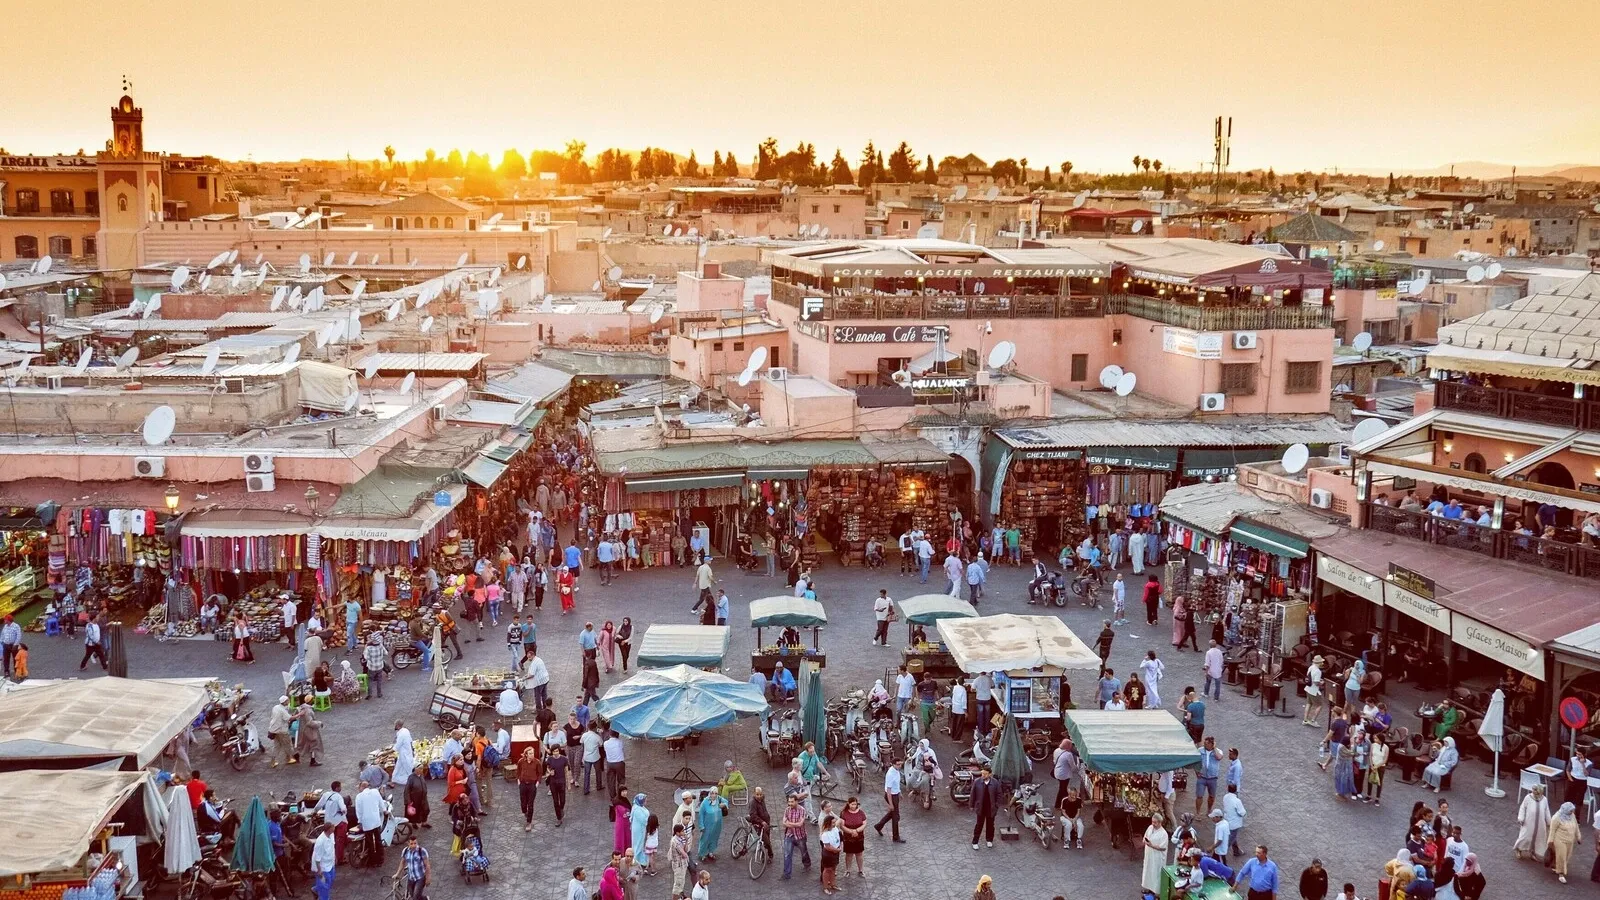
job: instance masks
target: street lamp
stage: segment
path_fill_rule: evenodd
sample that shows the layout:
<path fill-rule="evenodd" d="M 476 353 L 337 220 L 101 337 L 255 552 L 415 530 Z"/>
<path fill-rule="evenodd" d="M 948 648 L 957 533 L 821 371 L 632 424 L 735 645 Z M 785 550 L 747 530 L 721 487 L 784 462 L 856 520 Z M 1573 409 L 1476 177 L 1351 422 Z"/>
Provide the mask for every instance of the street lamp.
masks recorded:
<path fill-rule="evenodd" d="M 312 515 L 318 514 L 318 501 L 321 494 L 314 485 L 308 485 L 306 490 L 304 496 L 308 504 Z"/>
<path fill-rule="evenodd" d="M 180 500 L 180 490 L 173 484 L 169 484 L 164 493 L 164 501 L 169 514 L 177 511 Z"/>

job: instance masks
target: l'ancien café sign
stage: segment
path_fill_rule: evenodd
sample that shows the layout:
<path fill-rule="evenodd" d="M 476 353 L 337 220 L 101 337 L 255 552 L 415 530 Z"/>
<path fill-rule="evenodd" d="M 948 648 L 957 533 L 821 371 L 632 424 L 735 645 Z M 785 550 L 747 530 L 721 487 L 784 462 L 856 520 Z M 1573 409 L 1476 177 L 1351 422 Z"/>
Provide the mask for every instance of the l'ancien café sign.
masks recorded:
<path fill-rule="evenodd" d="M 969 278 L 1081 278 L 1107 275 L 1106 266 L 1026 266 L 994 264 L 935 265 L 925 264 L 854 266 L 829 266 L 825 271 L 827 275 L 843 278 L 920 278 L 928 279 Z"/>
<path fill-rule="evenodd" d="M 936 343 L 942 333 L 947 333 L 946 326 L 934 325 L 865 326 L 836 325 L 832 329 L 832 341 L 839 344 L 887 344 L 910 343 Z"/>

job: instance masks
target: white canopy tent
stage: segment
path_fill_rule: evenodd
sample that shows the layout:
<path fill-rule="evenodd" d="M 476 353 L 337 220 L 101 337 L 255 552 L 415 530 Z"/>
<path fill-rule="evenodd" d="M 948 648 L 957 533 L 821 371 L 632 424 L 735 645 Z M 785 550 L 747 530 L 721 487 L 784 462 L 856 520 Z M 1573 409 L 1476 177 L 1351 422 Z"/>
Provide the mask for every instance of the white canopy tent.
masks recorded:
<path fill-rule="evenodd" d="M 975 618 L 944 618 L 937 621 L 938 632 L 958 667 L 967 673 L 990 672 L 1025 672 L 1040 670 L 1099 669 L 1101 659 L 1059 619 L 1051 616 L 1002 614 Z"/>
<path fill-rule="evenodd" d="M 13 811 L 5 840 L 0 842 L 0 878 L 64 871 L 78 866 L 95 838 L 133 792 L 147 779 L 149 773 L 81 770 L 24 770 L 0 774 L 0 809 Z"/>
<path fill-rule="evenodd" d="M 107 766 L 126 769 L 142 768 L 158 757 L 172 739 L 195 720 L 210 698 L 204 687 L 165 680 L 146 680 L 105 677 L 92 679 L 64 681 L 0 696 L 0 768 L 12 768 L 31 760 L 81 760 L 82 766 Z"/>

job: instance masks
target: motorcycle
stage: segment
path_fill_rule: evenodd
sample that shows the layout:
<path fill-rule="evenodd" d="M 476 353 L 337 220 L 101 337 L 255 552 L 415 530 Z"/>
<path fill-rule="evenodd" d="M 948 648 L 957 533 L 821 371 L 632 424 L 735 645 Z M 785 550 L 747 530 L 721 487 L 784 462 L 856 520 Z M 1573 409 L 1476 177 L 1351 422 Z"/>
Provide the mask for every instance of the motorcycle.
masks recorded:
<path fill-rule="evenodd" d="M 1064 573 L 1057 571 L 1050 571 L 1045 576 L 1029 583 L 1029 595 L 1028 604 L 1033 605 L 1054 605 L 1058 607 L 1065 607 L 1067 603 L 1067 592 Z"/>
<path fill-rule="evenodd" d="M 1072 593 L 1078 596 L 1081 605 L 1088 608 L 1101 609 L 1102 605 L 1100 593 L 1105 587 L 1104 579 L 1099 569 L 1087 567 L 1081 568 L 1078 575 L 1073 579 L 1071 587 Z"/>
<path fill-rule="evenodd" d="M 931 810 L 934 800 L 937 779 L 939 776 L 938 767 L 932 758 L 922 758 L 919 764 L 917 755 L 913 754 L 902 766 L 902 771 L 904 790 L 914 798 L 920 800 L 922 807 L 926 810 Z"/>
<path fill-rule="evenodd" d="M 226 726 L 226 733 L 222 736 L 221 749 L 229 764 L 236 771 L 243 771 L 246 767 L 248 757 L 261 753 L 263 749 L 255 726 L 248 721 L 253 713 L 247 712 L 241 715 L 230 716 Z"/>
<path fill-rule="evenodd" d="M 1047 850 L 1052 847 L 1058 825 L 1058 818 L 1056 812 L 1040 794 L 1039 785 L 1032 783 L 1024 783 L 1017 788 L 1010 801 L 1011 812 L 1019 827 L 1030 830 Z"/>
<path fill-rule="evenodd" d="M 391 654 L 391 662 L 396 669 L 405 669 L 414 664 L 421 662 L 423 655 L 411 642 L 396 647 Z M 440 664 L 447 665 L 453 660 L 453 653 L 447 642 L 441 642 L 439 658 Z"/>

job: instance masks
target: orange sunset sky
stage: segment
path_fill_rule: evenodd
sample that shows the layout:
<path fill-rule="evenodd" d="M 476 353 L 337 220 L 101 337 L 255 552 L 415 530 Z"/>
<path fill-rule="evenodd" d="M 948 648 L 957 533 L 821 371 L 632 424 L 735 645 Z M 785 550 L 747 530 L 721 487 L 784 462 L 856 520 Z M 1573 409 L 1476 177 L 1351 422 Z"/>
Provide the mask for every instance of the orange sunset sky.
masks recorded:
<path fill-rule="evenodd" d="M 279 0 L 269 3 L 126 0 L 118 3 L 46 4 L 0 0 L 9 35 L 0 94 L 0 145 L 14 153 L 68 152 L 101 147 L 122 74 L 133 80 L 151 148 L 237 159 L 376 158 L 389 142 L 407 159 L 427 148 L 525 152 L 582 138 L 589 148 L 659 146 L 708 161 L 714 149 L 732 149 L 748 165 L 760 138 L 773 134 L 785 149 L 809 140 L 825 160 L 840 146 L 852 163 L 869 137 L 884 148 L 906 139 L 919 154 L 1027 157 L 1034 168 L 1071 159 L 1078 171 L 1126 169 L 1135 153 L 1186 170 L 1210 156 L 1211 119 L 1221 113 L 1235 117 L 1233 168 L 1419 170 L 1468 159 L 1536 166 L 1600 162 L 1600 68 L 1594 0 L 1384 0 L 1053 2 L 851 2 L 761 3 L 631 0 L 604 3 Z"/>

